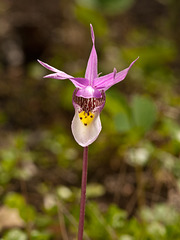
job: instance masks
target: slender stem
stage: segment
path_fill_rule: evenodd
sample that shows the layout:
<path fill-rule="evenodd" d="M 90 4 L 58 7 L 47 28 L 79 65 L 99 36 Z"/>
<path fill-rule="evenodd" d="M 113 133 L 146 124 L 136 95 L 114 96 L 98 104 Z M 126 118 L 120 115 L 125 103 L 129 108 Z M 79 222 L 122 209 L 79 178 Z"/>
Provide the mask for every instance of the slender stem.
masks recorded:
<path fill-rule="evenodd" d="M 86 191 L 87 175 L 88 159 L 88 147 L 84 147 L 83 158 L 83 162 L 82 175 L 81 192 L 80 209 L 79 225 L 78 232 L 78 240 L 82 240 L 83 238 L 84 223 L 85 213 L 86 196 Z"/>

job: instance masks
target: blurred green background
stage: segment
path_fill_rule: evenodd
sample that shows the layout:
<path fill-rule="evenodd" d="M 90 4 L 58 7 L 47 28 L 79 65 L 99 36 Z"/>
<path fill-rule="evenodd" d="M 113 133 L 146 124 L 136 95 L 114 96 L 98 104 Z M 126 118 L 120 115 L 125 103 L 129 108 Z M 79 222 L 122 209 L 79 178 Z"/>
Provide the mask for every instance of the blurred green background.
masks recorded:
<path fill-rule="evenodd" d="M 0 240 L 57 240 L 76 239 L 78 222 L 82 163 L 82 149 L 73 138 L 70 127 L 74 112 L 72 104 L 72 94 L 75 87 L 67 80 L 42 79 L 49 72 L 36 62 L 37 58 L 74 76 L 83 77 L 92 44 L 91 41 L 89 23 L 93 24 L 96 37 L 96 46 L 99 62 L 99 72 L 106 74 L 112 71 L 115 66 L 119 71 L 129 66 L 131 62 L 139 56 L 139 60 L 134 65 L 124 81 L 112 87 L 107 93 L 107 102 L 101 114 L 103 128 L 98 140 L 89 147 L 89 161 L 87 195 L 87 203 L 84 240 L 180 240 L 180 125 L 180 86 L 179 82 L 180 70 L 180 1 L 176 0 L 54 0 L 16 0 L 0 0 L 0 7 Z"/>

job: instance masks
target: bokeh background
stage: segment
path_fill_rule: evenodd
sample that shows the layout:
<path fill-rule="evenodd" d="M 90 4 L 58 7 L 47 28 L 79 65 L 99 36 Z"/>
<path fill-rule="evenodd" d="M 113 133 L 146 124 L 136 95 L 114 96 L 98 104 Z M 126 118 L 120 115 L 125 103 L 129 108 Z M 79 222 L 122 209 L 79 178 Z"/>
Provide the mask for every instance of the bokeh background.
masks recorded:
<path fill-rule="evenodd" d="M 93 24 L 96 37 L 96 45 L 99 61 L 99 72 L 106 74 L 112 71 L 115 66 L 119 72 L 139 56 L 139 60 L 135 63 L 124 81 L 112 87 L 107 93 L 107 101 L 101 116 L 103 129 L 97 141 L 89 147 L 89 160 L 85 230 L 84 240 L 180 240 L 180 125 L 180 86 L 179 82 L 180 70 L 180 1 L 176 0 L 65 0 L 15 0 L 0 0 L 0 7 L 0 240 L 37 240 L 76 239 L 78 222 L 83 149 L 73 139 L 70 127 L 74 112 L 72 104 L 72 94 L 75 87 L 67 80 L 42 79 L 49 72 L 37 63 L 37 58 L 74 76 L 83 77 L 92 44 L 89 23 Z"/>

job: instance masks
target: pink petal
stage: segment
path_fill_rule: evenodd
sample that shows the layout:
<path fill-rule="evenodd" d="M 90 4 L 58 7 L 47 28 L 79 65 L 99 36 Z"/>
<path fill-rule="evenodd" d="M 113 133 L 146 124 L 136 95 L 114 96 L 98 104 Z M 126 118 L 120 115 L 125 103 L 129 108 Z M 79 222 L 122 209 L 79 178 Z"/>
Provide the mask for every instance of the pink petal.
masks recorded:
<path fill-rule="evenodd" d="M 43 66 L 49 70 L 50 70 L 56 73 L 46 75 L 46 76 L 43 77 L 46 78 L 50 78 L 63 80 L 65 79 L 69 79 L 75 86 L 75 87 L 79 88 L 83 88 L 87 86 L 89 83 L 89 81 L 87 79 L 83 78 L 75 78 L 70 75 L 66 74 L 66 73 L 59 70 L 51 66 L 46 63 L 43 62 L 39 60 L 37 61 Z"/>
<path fill-rule="evenodd" d="M 94 83 L 94 87 L 96 87 L 98 89 L 106 91 L 107 90 L 112 86 L 121 81 L 125 78 L 128 72 L 133 65 L 138 59 L 139 57 L 131 63 L 129 67 L 117 73 L 116 72 L 115 73 L 116 69 L 114 69 L 114 72 L 98 78 L 96 79 L 95 79 Z"/>
<path fill-rule="evenodd" d="M 76 88 L 81 88 L 79 89 L 86 87 L 89 83 L 89 81 L 87 79 L 83 78 L 76 78 L 72 77 L 68 79 L 73 83 Z M 43 77 L 46 78 L 51 78 L 56 79 L 63 80 L 66 78 L 62 78 L 61 75 L 57 74 L 59 73 L 53 73 L 55 74 L 50 74 Z"/>
<path fill-rule="evenodd" d="M 77 87 L 81 89 L 82 88 L 86 88 L 84 87 L 88 86 L 89 82 L 88 79 L 82 78 L 70 78 L 69 80 Z"/>
<path fill-rule="evenodd" d="M 91 32 L 91 36 L 93 45 L 92 48 L 89 59 L 87 65 L 86 69 L 85 78 L 89 80 L 90 85 L 94 84 L 93 83 L 93 81 L 96 77 L 97 79 L 97 67 L 98 63 L 96 50 L 95 47 L 95 37 L 92 25 L 90 23 Z"/>
<path fill-rule="evenodd" d="M 51 71 L 58 73 L 58 79 L 63 79 L 74 78 L 70 75 L 66 74 L 66 73 L 55 68 L 51 66 L 46 63 L 43 62 L 39 60 L 37 60 L 42 66 Z"/>
<path fill-rule="evenodd" d="M 116 79 L 115 78 L 117 71 L 114 67 L 114 71 L 113 72 L 103 76 L 99 77 L 94 80 L 94 87 L 98 89 L 100 89 L 107 85 L 107 82 L 111 81 L 112 79 Z"/>
<path fill-rule="evenodd" d="M 92 86 L 88 86 L 85 88 L 79 89 L 76 94 L 76 96 L 86 98 L 101 98 L 101 96 L 102 96 L 100 91 L 91 87 Z"/>

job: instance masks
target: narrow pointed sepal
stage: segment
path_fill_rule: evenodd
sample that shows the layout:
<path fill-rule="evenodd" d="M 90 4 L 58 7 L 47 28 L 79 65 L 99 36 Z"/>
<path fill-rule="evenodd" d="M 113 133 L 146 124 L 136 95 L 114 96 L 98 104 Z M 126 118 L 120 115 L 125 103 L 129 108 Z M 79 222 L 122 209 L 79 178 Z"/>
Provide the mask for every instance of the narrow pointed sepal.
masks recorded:
<path fill-rule="evenodd" d="M 37 60 L 41 65 L 47 69 L 56 73 L 57 74 L 53 74 L 45 76 L 47 78 L 53 78 L 62 79 L 66 79 L 73 78 L 72 76 L 68 74 L 53 67 L 46 63 L 39 60 Z"/>
<path fill-rule="evenodd" d="M 42 66 L 51 71 L 55 72 L 56 73 L 49 74 L 43 77 L 46 78 L 50 78 L 62 80 L 68 79 L 73 83 L 76 88 L 80 88 L 81 89 L 87 87 L 89 84 L 89 80 L 84 78 L 75 78 L 72 76 L 51 66 L 46 63 L 43 62 L 39 60 L 37 60 Z"/>
<path fill-rule="evenodd" d="M 85 78 L 90 80 L 89 81 L 90 85 L 93 85 L 93 81 L 96 77 L 97 79 L 98 73 L 98 64 L 97 55 L 95 47 L 95 38 L 94 31 L 92 25 L 90 25 L 91 31 L 91 36 L 93 45 L 92 48 L 88 61 L 85 74 Z"/>
<path fill-rule="evenodd" d="M 92 24 L 90 24 L 91 34 L 92 43 L 94 44 L 95 42 L 95 36 Z"/>
<path fill-rule="evenodd" d="M 80 146 L 85 147 L 93 143 L 97 138 L 102 128 L 99 113 L 97 112 L 92 114 L 92 116 L 90 115 L 89 114 L 86 121 L 86 113 L 83 112 L 79 113 L 78 108 L 77 110 L 76 108 L 74 117 L 72 121 L 72 125 L 71 126 L 73 135 L 76 141 Z M 92 118 L 92 119 L 89 118 L 93 117 Z"/>
<path fill-rule="evenodd" d="M 103 90 L 106 91 L 112 86 L 125 79 L 126 76 L 128 72 L 133 65 L 139 58 L 139 57 L 133 61 L 129 66 L 129 67 L 119 72 L 118 73 L 116 69 L 113 70 L 113 72 L 103 76 L 99 77 L 95 79 L 94 78 L 94 83 L 93 87 L 94 87 L 99 90 Z"/>

